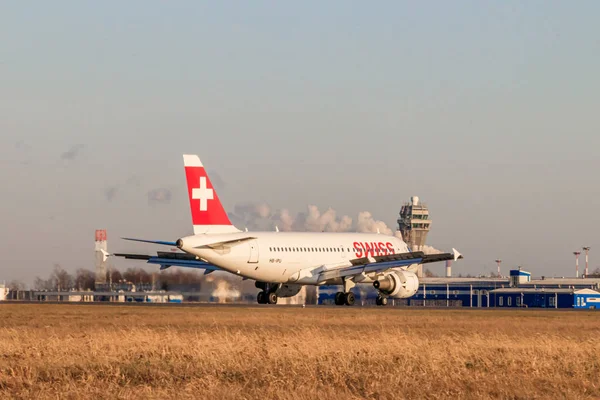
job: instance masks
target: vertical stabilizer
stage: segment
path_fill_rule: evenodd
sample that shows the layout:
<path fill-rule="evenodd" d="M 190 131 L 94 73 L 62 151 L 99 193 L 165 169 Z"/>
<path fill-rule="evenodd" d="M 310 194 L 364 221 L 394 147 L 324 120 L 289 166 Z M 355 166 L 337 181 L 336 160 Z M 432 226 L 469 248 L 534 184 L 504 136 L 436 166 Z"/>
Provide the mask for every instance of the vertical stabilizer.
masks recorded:
<path fill-rule="evenodd" d="M 194 230 L 194 234 L 213 234 L 241 232 L 232 225 L 207 174 L 203 165 L 197 155 L 183 155 L 188 190 L 188 194 Z"/>

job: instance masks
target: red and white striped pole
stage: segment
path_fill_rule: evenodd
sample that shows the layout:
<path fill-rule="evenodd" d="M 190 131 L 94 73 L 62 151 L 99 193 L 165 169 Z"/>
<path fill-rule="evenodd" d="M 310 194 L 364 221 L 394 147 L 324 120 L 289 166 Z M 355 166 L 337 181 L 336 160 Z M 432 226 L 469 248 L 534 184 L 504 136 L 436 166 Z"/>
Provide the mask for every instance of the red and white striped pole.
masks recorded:
<path fill-rule="evenodd" d="M 589 253 L 590 247 L 583 247 L 583 249 L 585 252 L 586 257 L 585 262 L 585 277 L 589 276 L 588 275 L 588 271 L 589 257 Z"/>
<path fill-rule="evenodd" d="M 578 271 L 579 263 L 579 258 L 580 252 L 577 251 L 573 253 L 576 257 L 576 277 L 579 277 L 579 269 Z"/>

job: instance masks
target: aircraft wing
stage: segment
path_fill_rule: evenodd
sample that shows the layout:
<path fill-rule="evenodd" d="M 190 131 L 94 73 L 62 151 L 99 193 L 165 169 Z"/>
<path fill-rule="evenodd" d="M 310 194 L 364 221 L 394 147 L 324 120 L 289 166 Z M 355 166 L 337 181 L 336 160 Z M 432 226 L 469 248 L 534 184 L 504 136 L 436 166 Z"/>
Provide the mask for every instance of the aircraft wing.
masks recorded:
<path fill-rule="evenodd" d="M 219 268 L 206 262 L 198 260 L 193 256 L 188 254 L 182 253 L 161 252 L 157 252 L 157 256 L 142 254 L 116 253 L 111 255 L 118 257 L 122 257 L 126 259 L 145 260 L 150 264 L 155 264 L 160 265 L 160 270 L 166 269 L 172 266 L 176 266 L 200 269 L 204 269 L 206 274 L 219 270 Z"/>
<path fill-rule="evenodd" d="M 452 253 L 446 253 L 427 255 L 422 252 L 413 252 L 398 254 L 368 257 L 351 260 L 350 266 L 323 271 L 319 274 L 319 281 L 326 281 L 332 279 L 353 276 L 375 272 L 383 272 L 392 268 L 406 267 L 415 264 L 423 264 L 451 260 L 455 261 L 464 257 L 458 252 L 454 248 Z"/>

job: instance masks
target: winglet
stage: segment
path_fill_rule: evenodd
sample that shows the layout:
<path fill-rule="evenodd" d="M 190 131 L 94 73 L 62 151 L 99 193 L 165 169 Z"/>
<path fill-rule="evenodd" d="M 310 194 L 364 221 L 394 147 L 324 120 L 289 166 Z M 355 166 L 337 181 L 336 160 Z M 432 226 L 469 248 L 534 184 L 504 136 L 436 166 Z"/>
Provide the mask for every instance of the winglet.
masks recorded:
<path fill-rule="evenodd" d="M 460 253 L 455 249 L 454 248 L 452 249 L 454 257 L 454 261 L 458 261 L 456 260 L 460 259 L 464 258 L 461 253 Z"/>
<path fill-rule="evenodd" d="M 102 262 L 106 262 L 107 259 L 110 255 L 106 250 L 102 249 L 100 249 L 103 259 L 102 257 Z"/>

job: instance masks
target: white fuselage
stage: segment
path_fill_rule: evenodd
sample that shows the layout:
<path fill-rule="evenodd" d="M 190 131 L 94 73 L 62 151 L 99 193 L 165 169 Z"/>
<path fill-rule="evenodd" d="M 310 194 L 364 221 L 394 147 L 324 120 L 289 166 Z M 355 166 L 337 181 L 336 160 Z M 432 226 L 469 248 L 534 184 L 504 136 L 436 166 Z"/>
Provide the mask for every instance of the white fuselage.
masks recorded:
<path fill-rule="evenodd" d="M 370 233 L 261 232 L 240 232 L 235 233 L 212 235 L 198 235 L 185 237 L 180 240 L 182 250 L 225 270 L 241 276 L 263 282 L 274 283 L 322 284 L 318 278 L 318 272 L 350 266 L 350 261 L 359 258 L 390 254 L 408 253 L 408 247 L 402 240 L 394 236 Z"/>

